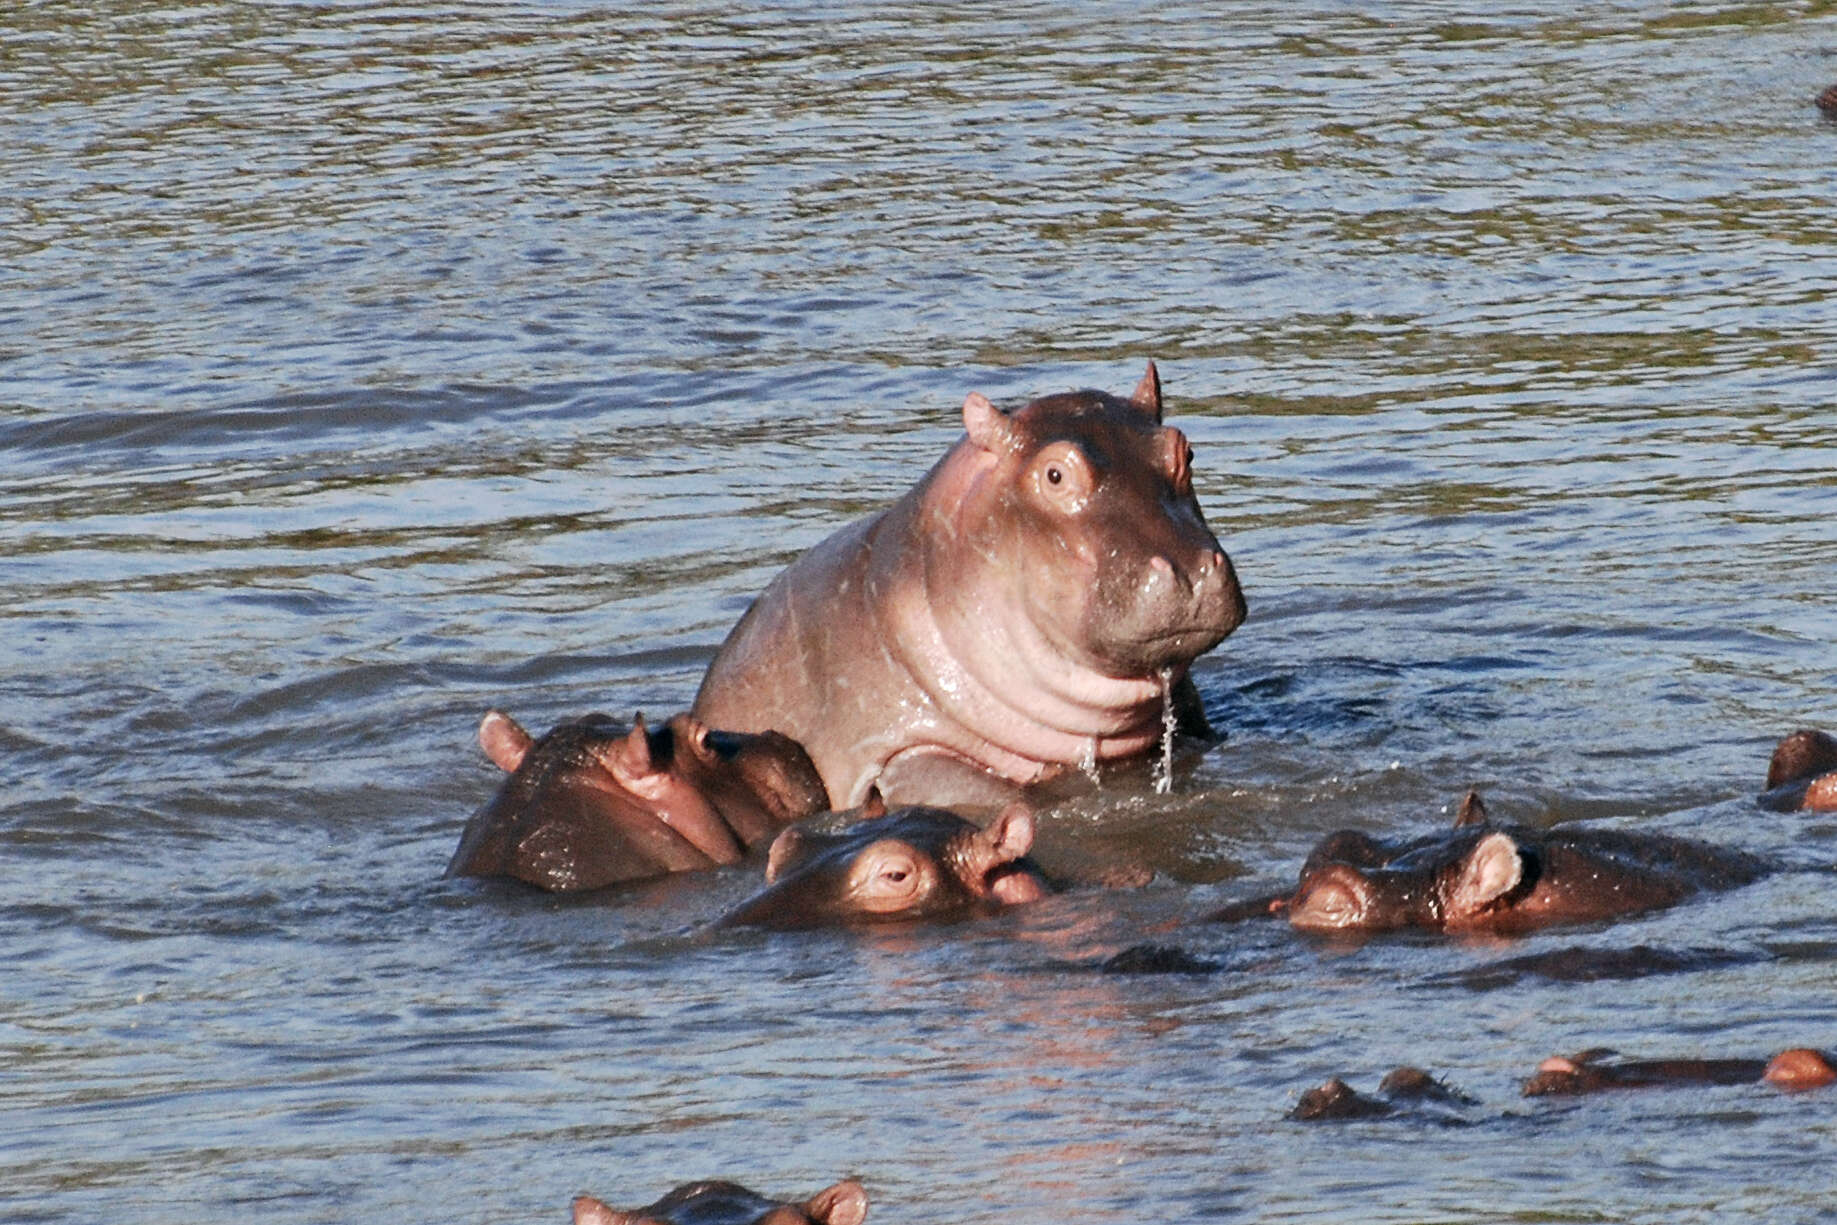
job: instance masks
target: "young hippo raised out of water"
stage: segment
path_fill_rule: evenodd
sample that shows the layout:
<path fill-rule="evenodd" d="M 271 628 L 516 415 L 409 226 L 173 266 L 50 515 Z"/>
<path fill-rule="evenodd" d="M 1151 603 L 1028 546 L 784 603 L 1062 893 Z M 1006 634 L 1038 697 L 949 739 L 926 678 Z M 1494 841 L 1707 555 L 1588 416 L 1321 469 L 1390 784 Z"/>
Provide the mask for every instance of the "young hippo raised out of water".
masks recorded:
<path fill-rule="evenodd" d="M 1617 1058 L 1614 1051 L 1597 1048 L 1571 1056 L 1554 1056 L 1543 1061 L 1522 1089 L 1525 1096 L 1578 1095 L 1613 1089 L 1764 1082 L 1788 1090 L 1819 1088 L 1837 1081 L 1837 1069 L 1830 1054 L 1810 1048 L 1795 1048 L 1766 1059 L 1695 1058 L 1630 1060 Z"/>
<path fill-rule="evenodd" d="M 1028 856 L 1034 837 L 1034 820 L 1024 804 L 1009 804 L 985 830 L 947 810 L 911 806 L 887 812 L 873 793 L 863 820 L 838 834 L 821 834 L 795 827 L 781 833 L 770 848 L 766 888 L 726 916 L 723 924 L 787 928 L 951 917 L 1037 900 L 1050 891 L 1044 877 Z"/>
<path fill-rule="evenodd" d="M 577 1197 L 572 1204 L 574 1225 L 860 1225 L 867 1218 L 868 1202 L 864 1187 L 857 1181 L 845 1179 L 801 1202 L 773 1200 L 730 1181 L 708 1181 L 685 1184 L 648 1206 L 627 1211 L 617 1210 L 590 1196 Z"/>
<path fill-rule="evenodd" d="M 598 714 L 561 724 L 537 741 L 505 713 L 493 709 L 482 720 L 478 738 L 486 755 L 512 775 L 468 823 L 446 876 L 508 876 L 553 892 L 577 891 L 739 861 L 747 848 L 761 843 L 792 822 L 826 810 L 826 794 L 812 764 L 797 744 L 778 733 L 743 734 L 714 731 L 683 714 L 652 730 L 640 717 L 630 726 Z"/>
<path fill-rule="evenodd" d="M 1685 838 L 1645 832 L 1569 827 L 1547 829 L 1491 823 L 1477 794 L 1468 794 L 1453 829 L 1406 841 L 1382 842 L 1353 829 L 1336 832 L 1319 843 L 1303 866 L 1294 893 L 1226 907 L 1213 918 L 1240 918 L 1256 913 L 1284 914 L 1297 928 L 1328 932 L 1375 932 L 1411 927 L 1455 931 L 1522 932 L 1555 923 L 1603 920 L 1671 905 L 1699 891 L 1733 888 L 1759 879 L 1770 867 L 1753 855 Z"/>
<path fill-rule="evenodd" d="M 1815 811 L 1837 811 L 1837 737 L 1816 729 L 1801 729 L 1786 736 L 1776 748 L 1770 760 L 1765 793 L 1758 798 L 1763 806 L 1778 811 L 1810 810 Z"/>
<path fill-rule="evenodd" d="M 965 435 L 916 487 L 882 513 L 846 527 L 802 555 L 772 581 L 731 632 L 707 671 L 692 712 L 712 725 L 751 731 L 778 729 L 806 746 L 837 808 L 858 805 L 874 786 L 892 803 L 991 804 L 1083 765 L 1146 757 L 1160 744 L 1169 701 L 1188 730 L 1208 732 L 1187 665 L 1238 627 L 1246 609 L 1232 564 L 1206 525 L 1191 483 L 1192 449 L 1179 431 L 1163 425 L 1159 377 L 1152 363 L 1129 399 L 1090 390 L 1044 397 L 1008 414 L 974 393 L 963 404 Z"/>

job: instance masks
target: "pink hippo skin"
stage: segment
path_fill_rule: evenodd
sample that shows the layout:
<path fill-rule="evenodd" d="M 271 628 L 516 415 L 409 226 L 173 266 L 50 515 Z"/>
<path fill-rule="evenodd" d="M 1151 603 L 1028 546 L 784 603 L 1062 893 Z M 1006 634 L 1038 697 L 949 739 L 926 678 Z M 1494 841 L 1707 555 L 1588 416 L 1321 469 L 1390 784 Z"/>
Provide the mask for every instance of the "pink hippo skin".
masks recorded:
<path fill-rule="evenodd" d="M 1180 431 L 1163 425 L 1159 377 L 1152 363 L 1129 400 L 1090 390 L 1044 397 L 1008 414 L 972 393 L 962 406 L 966 434 L 915 488 L 884 512 L 841 530 L 797 559 L 769 585 L 725 640 L 703 682 L 692 711 L 708 724 L 744 731 L 778 730 L 805 745 L 838 809 L 858 805 L 876 784 L 889 803 L 997 803 L 1079 765 L 1144 756 L 1162 737 L 1165 684 L 1171 683 L 1186 724 L 1204 730 L 1204 717 L 1185 669 L 1241 624 L 1246 608 L 1231 562 L 1207 527 L 1191 485 L 1191 449 Z"/>
<path fill-rule="evenodd" d="M 712 730 L 683 714 L 652 730 L 640 718 L 628 725 L 597 714 L 560 724 L 538 741 L 502 711 L 492 710 L 481 720 L 478 742 L 494 763 L 511 775 L 467 824 L 446 876 L 507 876 L 555 892 L 583 891 L 666 874 L 738 862 L 746 849 L 769 839 L 788 824 L 824 810 L 824 789 L 805 753 L 793 742 L 776 734 L 746 735 Z"/>

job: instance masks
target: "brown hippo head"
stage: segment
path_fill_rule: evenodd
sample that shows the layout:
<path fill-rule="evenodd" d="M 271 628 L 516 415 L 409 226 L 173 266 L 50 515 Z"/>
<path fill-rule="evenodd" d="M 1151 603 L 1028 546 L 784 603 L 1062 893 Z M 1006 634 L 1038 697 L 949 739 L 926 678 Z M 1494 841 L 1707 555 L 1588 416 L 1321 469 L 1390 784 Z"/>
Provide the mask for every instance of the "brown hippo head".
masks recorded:
<path fill-rule="evenodd" d="M 980 394 L 969 395 L 963 411 L 968 445 L 979 452 L 975 488 L 960 506 L 964 547 L 948 550 L 1009 589 L 1008 612 L 1022 610 L 1063 657 L 1108 676 L 1137 677 L 1189 662 L 1217 644 L 1241 623 L 1247 609 L 1233 566 L 1205 521 L 1192 485 L 1193 450 L 1181 431 L 1163 424 L 1160 379 L 1152 362 L 1128 399 L 1093 390 L 1046 396 L 1005 415 Z"/>
<path fill-rule="evenodd" d="M 592 1196 L 579 1196 L 572 1204 L 574 1225 L 863 1225 L 869 1204 L 863 1186 L 855 1180 L 840 1181 L 802 1202 L 777 1201 L 758 1194 L 737 1183 L 716 1180 L 685 1184 L 646 1207 L 626 1211 L 614 1209 Z"/>

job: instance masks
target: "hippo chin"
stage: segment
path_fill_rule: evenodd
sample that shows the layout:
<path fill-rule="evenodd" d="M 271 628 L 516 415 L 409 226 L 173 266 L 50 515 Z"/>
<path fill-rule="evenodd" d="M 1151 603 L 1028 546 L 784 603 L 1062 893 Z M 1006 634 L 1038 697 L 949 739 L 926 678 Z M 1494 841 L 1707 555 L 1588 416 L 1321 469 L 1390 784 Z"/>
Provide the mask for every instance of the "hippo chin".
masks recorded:
<path fill-rule="evenodd" d="M 1572 827 L 1545 829 L 1491 823 L 1477 794 L 1469 793 L 1453 829 L 1407 841 L 1383 843 L 1352 829 L 1331 834 L 1310 853 L 1293 894 L 1232 905 L 1212 917 L 1239 918 L 1254 913 L 1285 914 L 1297 928 L 1326 932 L 1375 932 L 1413 927 L 1461 931 L 1521 932 L 1556 923 L 1602 920 L 1672 905 L 1699 891 L 1727 889 L 1753 882 L 1771 869 L 1764 861 L 1742 852 L 1664 834 Z"/>
<path fill-rule="evenodd" d="M 1169 693 L 1189 731 L 1208 730 L 1186 668 L 1240 625 L 1246 608 L 1232 564 L 1205 523 L 1191 483 L 1191 449 L 1180 431 L 1163 425 L 1159 376 L 1152 363 L 1130 399 L 1088 390 L 1049 396 L 1006 414 L 976 393 L 963 403 L 964 436 L 918 485 L 886 511 L 841 530 L 797 559 L 769 585 L 727 637 L 703 681 L 692 711 L 710 724 L 750 731 L 778 729 L 805 745 L 838 808 L 859 804 L 874 785 L 892 802 L 987 802 L 1086 764 L 1143 756 L 1159 743 Z"/>
<path fill-rule="evenodd" d="M 1776 810 L 1837 811 L 1837 737 L 1815 729 L 1801 729 L 1785 737 L 1776 748 L 1770 760 L 1765 793 L 1759 797 L 1761 805 Z"/>
<path fill-rule="evenodd" d="M 576 891 L 733 862 L 790 823 L 826 810 L 826 795 L 812 763 L 796 743 L 777 733 L 741 734 L 714 731 L 683 714 L 652 730 L 639 718 L 630 726 L 598 714 L 562 724 L 537 741 L 505 713 L 493 710 L 481 721 L 479 740 L 488 757 L 511 775 L 467 824 L 446 876 L 508 876 L 554 892 Z"/>
<path fill-rule="evenodd" d="M 943 918 L 1038 900 L 1050 887 L 1028 855 L 1034 837 L 1033 817 L 1022 803 L 1007 806 L 986 829 L 942 808 L 907 807 L 885 812 L 872 794 L 865 818 L 839 834 L 820 834 L 795 827 L 784 830 L 772 844 L 767 871 L 768 887 L 726 916 L 723 924 L 782 928 Z"/>
<path fill-rule="evenodd" d="M 864 1187 L 851 1179 L 833 1185 L 802 1202 L 779 1201 L 762 1196 L 734 1182 L 706 1181 L 683 1185 L 648 1206 L 631 1210 L 617 1210 L 590 1196 L 577 1197 L 572 1206 L 574 1225 L 860 1225 L 867 1218 L 868 1202 Z"/>

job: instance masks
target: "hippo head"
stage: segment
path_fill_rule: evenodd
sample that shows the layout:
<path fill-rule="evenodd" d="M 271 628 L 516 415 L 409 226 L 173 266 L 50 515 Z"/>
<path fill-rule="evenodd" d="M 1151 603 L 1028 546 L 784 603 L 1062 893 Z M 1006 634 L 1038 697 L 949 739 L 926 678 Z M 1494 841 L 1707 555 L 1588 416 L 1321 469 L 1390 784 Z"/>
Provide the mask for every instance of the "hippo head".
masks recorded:
<path fill-rule="evenodd" d="M 1024 805 L 1015 802 L 1004 809 L 986 830 L 942 808 L 909 807 L 873 815 L 838 834 L 818 834 L 794 827 L 783 830 L 771 846 L 767 871 L 768 887 L 727 917 L 727 923 L 787 927 L 941 917 L 982 907 L 1034 901 L 1046 893 L 1044 880 L 1027 856 L 1034 837 L 1033 817 Z"/>
<path fill-rule="evenodd" d="M 1415 926 L 1452 927 L 1482 921 L 1508 900 L 1526 878 L 1526 860 L 1520 844 L 1506 831 L 1470 825 L 1433 845 L 1385 863 L 1374 864 L 1364 854 L 1368 840 L 1350 830 L 1333 836 L 1323 847 L 1342 839 L 1343 846 L 1359 848 L 1349 859 L 1333 859 L 1317 851 L 1304 866 L 1299 885 L 1286 907 L 1290 923 L 1306 930 L 1375 932 Z"/>
<path fill-rule="evenodd" d="M 592 1196 L 580 1196 L 572 1203 L 573 1225 L 862 1225 L 867 1216 L 868 1200 L 862 1184 L 851 1179 L 836 1183 L 802 1202 L 779 1202 L 760 1195 L 736 1183 L 718 1180 L 690 1183 L 678 1188 L 647 1207 L 626 1211 L 614 1209 Z"/>
<path fill-rule="evenodd" d="M 1006 585 L 1008 599 L 987 601 L 966 616 L 1021 607 L 1056 654 L 1107 676 L 1138 677 L 1186 664 L 1218 643 L 1243 621 L 1246 607 L 1232 564 L 1205 522 L 1191 482 L 1193 452 L 1182 432 L 1163 424 L 1159 377 L 1152 363 L 1128 400 L 1093 390 L 1047 396 L 1006 415 L 979 394 L 970 395 L 962 408 L 968 448 L 978 474 L 961 504 L 965 519 L 956 525 L 969 548 L 950 550 L 951 565 L 975 557 L 982 572 L 961 589 L 986 592 L 989 584 Z"/>
<path fill-rule="evenodd" d="M 736 862 L 744 846 L 754 845 L 791 822 L 827 810 L 827 794 L 809 758 L 796 742 L 776 732 L 745 734 L 711 730 L 689 715 L 677 715 L 653 730 L 639 714 L 629 727 L 599 713 L 559 725 L 538 743 L 504 711 L 490 710 L 482 720 L 478 734 L 481 748 L 498 767 L 516 773 L 531 759 L 551 770 L 567 770 L 601 788 L 631 797 L 717 862 Z"/>

